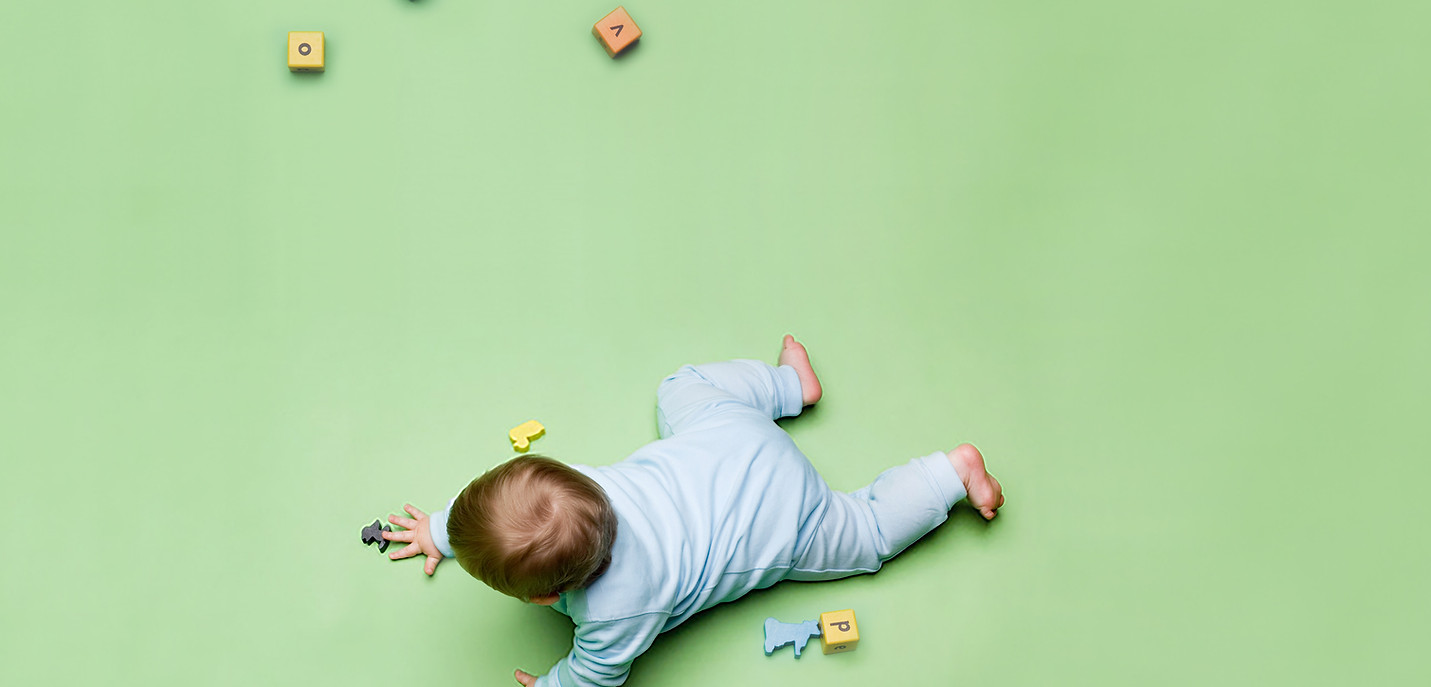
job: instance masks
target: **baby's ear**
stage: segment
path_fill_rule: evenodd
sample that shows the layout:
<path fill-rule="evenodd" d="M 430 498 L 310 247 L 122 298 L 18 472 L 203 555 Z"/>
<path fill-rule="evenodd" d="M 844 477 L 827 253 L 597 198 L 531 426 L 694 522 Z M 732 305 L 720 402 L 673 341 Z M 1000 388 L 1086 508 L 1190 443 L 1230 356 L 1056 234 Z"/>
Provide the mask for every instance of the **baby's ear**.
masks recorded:
<path fill-rule="evenodd" d="M 555 593 L 546 595 L 530 597 L 530 602 L 537 605 L 550 606 L 556 604 L 560 599 L 560 595 Z"/>

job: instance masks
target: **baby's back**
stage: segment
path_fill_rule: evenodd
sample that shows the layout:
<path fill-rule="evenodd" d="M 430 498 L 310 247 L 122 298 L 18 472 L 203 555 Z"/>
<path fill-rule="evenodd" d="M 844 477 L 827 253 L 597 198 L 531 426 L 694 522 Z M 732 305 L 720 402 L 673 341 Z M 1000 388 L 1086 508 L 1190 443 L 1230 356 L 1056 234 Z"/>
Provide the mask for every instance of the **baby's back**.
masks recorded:
<path fill-rule="evenodd" d="M 828 491 L 821 478 L 774 419 L 798 415 L 803 409 L 801 383 L 795 369 L 740 360 L 682 368 L 664 380 L 658 391 L 658 425 L 663 439 L 643 447 L 622 463 L 606 467 L 574 466 L 601 484 L 618 516 L 618 530 L 609 569 L 589 587 L 564 593 L 555 608 L 576 621 L 573 651 L 539 682 L 540 687 L 624 683 L 632 663 L 660 634 L 700 611 L 785 579 L 825 513 Z"/>
<path fill-rule="evenodd" d="M 687 432 L 649 444 L 621 463 L 601 468 L 577 467 L 604 487 L 620 520 L 611 568 L 583 594 L 568 594 L 581 608 L 563 609 L 579 620 L 612 620 L 643 613 L 668 613 L 667 630 L 697 612 L 782 580 L 800 553 L 796 549 L 802 533 L 817 526 L 824 492 L 823 481 L 788 435 L 770 420 L 732 415 L 731 421 Z"/>

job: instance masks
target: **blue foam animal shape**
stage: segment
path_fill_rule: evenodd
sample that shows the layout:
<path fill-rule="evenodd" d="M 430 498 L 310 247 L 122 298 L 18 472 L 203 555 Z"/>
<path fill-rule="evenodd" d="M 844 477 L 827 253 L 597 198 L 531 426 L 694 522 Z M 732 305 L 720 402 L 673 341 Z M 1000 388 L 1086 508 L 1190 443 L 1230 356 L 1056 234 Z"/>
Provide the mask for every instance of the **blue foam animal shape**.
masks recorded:
<path fill-rule="evenodd" d="M 777 649 L 787 644 L 793 644 L 795 656 L 798 660 L 803 649 L 811 637 L 820 636 L 821 632 L 817 620 L 810 620 L 797 624 L 782 623 L 772 617 L 766 619 L 764 625 L 765 638 L 764 649 L 766 655 L 770 655 Z"/>

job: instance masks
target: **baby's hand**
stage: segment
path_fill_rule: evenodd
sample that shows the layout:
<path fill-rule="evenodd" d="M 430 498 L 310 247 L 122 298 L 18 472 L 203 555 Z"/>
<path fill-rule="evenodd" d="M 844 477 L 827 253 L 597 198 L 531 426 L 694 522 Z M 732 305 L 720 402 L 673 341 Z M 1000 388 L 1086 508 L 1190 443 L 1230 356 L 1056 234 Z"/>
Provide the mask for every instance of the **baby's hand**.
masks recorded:
<path fill-rule="evenodd" d="M 404 508 L 414 519 L 392 515 L 388 518 L 391 523 L 403 527 L 406 531 L 383 532 L 383 537 L 388 540 L 410 543 L 405 547 L 389 555 L 391 559 L 396 560 L 423 554 L 427 556 L 424 570 L 427 575 L 432 576 L 443 555 L 434 544 L 429 531 L 429 520 L 428 515 L 408 503 Z"/>
<path fill-rule="evenodd" d="M 519 669 L 514 671 L 514 676 L 518 682 L 526 687 L 534 687 L 538 678 Z"/>

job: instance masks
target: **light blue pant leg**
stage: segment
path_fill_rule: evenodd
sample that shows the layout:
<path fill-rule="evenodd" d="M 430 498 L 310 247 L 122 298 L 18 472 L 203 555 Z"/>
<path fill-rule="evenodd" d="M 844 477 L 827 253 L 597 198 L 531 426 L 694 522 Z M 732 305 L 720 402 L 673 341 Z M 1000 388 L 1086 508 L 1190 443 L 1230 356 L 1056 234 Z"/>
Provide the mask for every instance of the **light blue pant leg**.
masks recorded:
<path fill-rule="evenodd" d="M 944 452 L 912 460 L 907 464 L 884 471 L 870 485 L 850 494 L 829 490 L 824 518 L 808 536 L 808 546 L 786 579 L 809 581 L 834 579 L 878 570 L 881 565 L 945 521 L 951 508 L 966 496 L 966 491 Z"/>

